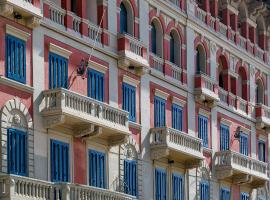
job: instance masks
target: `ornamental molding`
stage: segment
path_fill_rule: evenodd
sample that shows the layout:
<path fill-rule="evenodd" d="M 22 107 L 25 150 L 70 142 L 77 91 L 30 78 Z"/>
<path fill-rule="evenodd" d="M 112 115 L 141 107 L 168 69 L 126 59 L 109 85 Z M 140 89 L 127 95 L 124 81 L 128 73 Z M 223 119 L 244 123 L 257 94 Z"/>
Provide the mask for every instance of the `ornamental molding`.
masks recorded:
<path fill-rule="evenodd" d="M 12 15 L 13 11 L 14 11 L 13 6 L 12 6 L 8 4 L 4 4 L 0 5 L 0 14 L 3 16 L 7 17 L 11 15 Z"/>
<path fill-rule="evenodd" d="M 132 78 L 126 75 L 123 75 L 123 82 L 124 82 L 135 87 L 137 87 L 139 85 L 140 81 Z"/>
<path fill-rule="evenodd" d="M 100 72 L 104 74 L 105 73 L 106 73 L 108 69 L 109 68 L 105 66 L 94 61 L 90 60 L 89 59 L 88 67 L 91 69 L 93 69 Z"/>
<path fill-rule="evenodd" d="M 184 107 L 186 103 L 185 101 L 173 96 L 172 99 L 172 103 L 175 104 L 180 105 L 178 106 Z"/>
<path fill-rule="evenodd" d="M 167 100 L 169 95 L 169 94 L 165 92 L 158 89 L 154 89 L 155 96 L 157 96 L 163 99 Z"/>
<path fill-rule="evenodd" d="M 72 53 L 72 52 L 66 49 L 56 45 L 52 43 L 49 43 L 49 51 L 56 54 L 66 58 L 69 59 L 69 58 Z"/>
<path fill-rule="evenodd" d="M 20 39 L 24 41 L 27 41 L 31 34 L 27 32 L 20 30 L 22 29 L 15 28 L 15 27 L 8 24 L 6 24 L 6 34 L 8 34 Z"/>
<path fill-rule="evenodd" d="M 217 47 L 216 43 L 215 43 L 211 41 L 210 44 L 210 48 L 212 53 L 215 53 L 217 48 Z"/>

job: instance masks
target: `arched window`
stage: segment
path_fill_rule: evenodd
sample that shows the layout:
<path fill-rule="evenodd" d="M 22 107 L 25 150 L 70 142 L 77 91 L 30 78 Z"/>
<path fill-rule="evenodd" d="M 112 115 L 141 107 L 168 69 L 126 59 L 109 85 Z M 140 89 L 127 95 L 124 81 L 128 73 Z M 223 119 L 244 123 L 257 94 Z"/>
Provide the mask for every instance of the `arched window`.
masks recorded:
<path fill-rule="evenodd" d="M 259 104 L 264 104 L 264 89 L 262 81 L 258 79 L 256 82 L 256 103 Z"/>
<path fill-rule="evenodd" d="M 173 34 L 171 32 L 170 37 L 170 62 L 175 63 L 175 54 L 174 56 L 175 52 L 174 54 L 175 50 L 175 42 Z"/>
<path fill-rule="evenodd" d="M 240 67 L 238 71 L 237 88 L 238 86 L 237 94 L 238 96 L 247 101 L 248 99 L 248 90 L 247 75 L 245 70 L 244 67 Z"/>
<path fill-rule="evenodd" d="M 241 75 L 238 77 L 238 96 L 240 97 L 244 96 L 242 95 L 243 91 L 242 92 L 243 84 L 243 79 Z"/>
<path fill-rule="evenodd" d="M 127 33 L 128 31 L 128 21 L 127 14 L 127 10 L 124 4 L 122 2 L 120 5 L 120 33 Z"/>
<path fill-rule="evenodd" d="M 180 67 L 181 65 L 181 43 L 180 38 L 177 31 L 176 30 L 172 30 L 170 34 L 170 62 L 175 64 L 176 65 Z"/>
<path fill-rule="evenodd" d="M 154 23 L 152 21 L 151 26 L 151 49 L 152 53 L 157 54 L 157 48 L 156 44 L 157 40 L 157 31 Z"/>
<path fill-rule="evenodd" d="M 76 14 L 77 14 L 77 10 L 78 12 L 77 8 L 78 10 L 77 5 L 77 0 L 72 0 L 71 3 L 71 12 L 75 13 Z"/>
<path fill-rule="evenodd" d="M 196 50 L 196 72 L 199 73 L 206 73 L 206 54 L 204 48 L 203 49 L 202 45 L 199 45 Z"/>

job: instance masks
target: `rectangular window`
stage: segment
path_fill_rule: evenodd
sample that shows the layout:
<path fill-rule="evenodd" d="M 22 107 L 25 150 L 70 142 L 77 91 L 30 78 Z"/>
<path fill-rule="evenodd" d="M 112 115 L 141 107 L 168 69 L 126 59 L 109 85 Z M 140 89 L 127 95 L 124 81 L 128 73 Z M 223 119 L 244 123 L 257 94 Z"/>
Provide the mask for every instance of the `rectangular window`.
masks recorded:
<path fill-rule="evenodd" d="M 16 175 L 26 176 L 27 174 L 27 136 L 25 132 L 19 130 L 13 129 L 8 129 L 7 132 L 8 136 L 7 141 L 8 145 L 7 147 L 8 153 L 7 151 L 8 159 L 8 172 L 12 174 L 18 174 Z"/>
<path fill-rule="evenodd" d="M 11 79 L 22 83 L 26 83 L 26 48 L 25 41 L 22 40 L 10 35 L 6 35 L 6 73 L 7 77 Z"/>
<path fill-rule="evenodd" d="M 101 188 L 105 188 L 105 171 L 106 167 L 105 163 L 106 163 L 105 159 L 105 155 L 104 153 L 93 150 L 90 150 L 89 153 L 89 184 L 92 186 Z"/>
<path fill-rule="evenodd" d="M 198 134 L 199 138 L 203 140 L 203 145 L 204 147 L 208 147 L 208 118 L 202 115 L 199 115 L 198 120 Z"/>
<path fill-rule="evenodd" d="M 167 182 L 166 179 L 166 171 L 163 169 L 155 169 L 155 186 L 156 200 L 166 200 L 167 198 L 166 193 L 167 195 L 166 182 Z"/>
<path fill-rule="evenodd" d="M 91 69 L 88 72 L 88 96 L 99 101 L 104 101 L 104 74 L 95 70 Z"/>
<path fill-rule="evenodd" d="M 200 200 L 209 200 L 210 198 L 210 196 L 209 183 L 205 181 L 201 181 L 200 184 Z"/>
<path fill-rule="evenodd" d="M 129 120 L 135 122 L 136 120 L 136 87 L 130 85 L 125 83 L 123 83 L 122 88 L 122 101 L 123 107 L 122 105 L 123 110 L 125 110 L 129 112 Z"/>
<path fill-rule="evenodd" d="M 70 144 L 55 140 L 51 140 L 51 178 L 52 182 L 68 182 L 69 180 L 69 145 Z"/>
<path fill-rule="evenodd" d="M 154 126 L 157 127 L 164 127 L 166 124 L 166 101 L 163 99 L 159 97 L 155 96 L 154 99 Z"/>
<path fill-rule="evenodd" d="M 49 87 L 50 89 L 61 88 L 67 88 L 68 86 L 68 60 L 65 58 L 54 53 L 50 53 L 49 56 Z"/>
<path fill-rule="evenodd" d="M 265 150 L 266 152 L 265 143 L 264 141 L 259 141 L 258 144 L 258 159 L 261 161 L 265 162 L 266 161 L 265 156 Z"/>
<path fill-rule="evenodd" d="M 137 196 L 137 164 L 136 160 L 125 160 L 124 163 L 124 173 L 125 189 L 125 193 L 133 196 Z"/>
<path fill-rule="evenodd" d="M 221 188 L 220 193 L 220 200 L 230 200 L 230 190 L 226 188 Z"/>
<path fill-rule="evenodd" d="M 243 193 L 242 191 L 240 200 L 249 200 L 249 194 L 244 192 Z"/>
<path fill-rule="evenodd" d="M 181 106 L 174 104 L 172 104 L 172 127 L 175 129 L 182 131 L 183 115 L 183 110 Z"/>
<path fill-rule="evenodd" d="M 223 151 L 229 150 L 230 146 L 230 130 L 229 126 L 228 126 L 221 124 L 220 129 L 220 150 Z"/>
<path fill-rule="evenodd" d="M 172 176 L 172 188 L 173 196 L 173 200 L 184 200 L 184 181 L 182 176 L 178 174 L 174 173 Z"/>
<path fill-rule="evenodd" d="M 240 153 L 244 155 L 248 156 L 248 135 L 243 133 L 242 131 L 240 134 Z"/>

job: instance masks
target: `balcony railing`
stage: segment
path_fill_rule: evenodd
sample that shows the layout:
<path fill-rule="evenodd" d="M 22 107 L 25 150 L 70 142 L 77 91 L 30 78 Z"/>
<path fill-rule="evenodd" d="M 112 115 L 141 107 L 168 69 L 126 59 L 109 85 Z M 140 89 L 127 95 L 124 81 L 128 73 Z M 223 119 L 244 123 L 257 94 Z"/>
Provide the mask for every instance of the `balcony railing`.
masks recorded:
<path fill-rule="evenodd" d="M 82 20 L 81 18 L 74 13 L 71 13 L 72 19 L 73 17 L 72 22 L 72 27 L 75 32 L 80 33 L 80 28 Z"/>
<path fill-rule="evenodd" d="M 227 26 L 224 24 L 220 22 L 219 25 L 219 31 L 221 34 L 222 35 L 225 37 L 227 37 Z"/>
<path fill-rule="evenodd" d="M 228 102 L 228 91 L 225 90 L 221 88 L 219 88 L 218 95 L 219 93 L 219 97 L 221 101 L 222 102 L 227 104 Z"/>
<path fill-rule="evenodd" d="M 193 163 L 194 160 L 197 164 L 203 159 L 202 148 L 202 143 L 201 139 L 191 136 L 185 133 L 171 128 L 164 127 L 162 128 L 154 128 L 150 129 L 150 138 L 151 154 L 153 159 L 158 159 L 164 157 L 168 157 L 176 159 L 174 160 L 179 160 L 189 164 Z M 157 150 L 160 153 L 156 153 Z M 164 150 L 164 153 L 161 152 Z"/>
<path fill-rule="evenodd" d="M 258 128 L 269 128 L 270 126 L 270 108 L 268 106 L 261 104 L 257 104 L 255 108 L 255 112 L 256 122 Z"/>
<path fill-rule="evenodd" d="M 173 79 L 177 81 L 181 81 L 181 72 L 182 72 L 181 68 L 177 65 L 173 63 L 169 62 L 167 63 L 170 65 L 171 69 L 171 75 Z"/>
<path fill-rule="evenodd" d="M 234 93 L 229 92 L 229 105 L 235 108 L 236 108 L 236 95 L 232 94 Z"/>
<path fill-rule="evenodd" d="M 169 2 L 170 2 L 174 5 L 179 8 L 180 6 L 179 2 L 180 4 L 179 0 L 169 0 Z"/>
<path fill-rule="evenodd" d="M 162 73 L 164 73 L 164 68 L 163 70 L 164 66 L 164 59 L 163 59 L 152 53 L 150 53 L 151 60 L 152 60 L 151 64 L 151 68 L 152 68 Z"/>
<path fill-rule="evenodd" d="M 255 56 L 262 60 L 264 60 L 264 50 L 262 49 L 258 46 L 256 46 L 256 50 L 257 48 L 256 53 L 255 55 L 257 55 Z"/>
<path fill-rule="evenodd" d="M 233 44 L 235 41 L 236 34 L 235 31 L 231 30 L 230 39 L 230 40 Z"/>
<path fill-rule="evenodd" d="M 244 49 L 246 49 L 246 45 L 247 41 L 246 38 L 242 37 L 244 36 L 239 35 L 239 46 Z"/>
<path fill-rule="evenodd" d="M 13 175 L 0 175 L 0 199 L 11 200 L 15 199 L 28 200 L 38 199 L 43 200 L 76 200 L 80 199 L 89 200 L 95 199 L 102 200 L 135 200 L 136 198 L 125 194 L 106 189 L 104 189 L 83 185 L 74 184 L 66 183 L 56 183 L 48 182 L 30 178 Z"/>
<path fill-rule="evenodd" d="M 238 96 L 236 97 L 237 103 L 237 109 L 245 113 L 247 113 L 247 109 L 249 108 L 247 108 L 248 104 L 247 101 Z"/>
<path fill-rule="evenodd" d="M 211 16 L 210 19 L 210 27 L 214 30 L 215 30 L 215 26 L 216 20 L 215 18 Z"/>
<path fill-rule="evenodd" d="M 102 41 L 102 29 L 98 29 L 100 28 L 96 25 L 90 22 L 88 22 L 88 35 L 90 39 L 94 41 L 96 40 L 96 42 L 101 43 Z"/>
<path fill-rule="evenodd" d="M 60 26 L 64 26 L 64 21 L 66 13 L 66 11 L 54 3 L 55 2 L 50 1 L 46 1 L 43 3 L 46 3 L 49 7 L 49 19 L 57 24 L 62 25 Z"/>
<path fill-rule="evenodd" d="M 195 11 L 195 15 L 198 19 L 204 23 L 206 23 L 206 19 L 207 13 L 203 10 L 198 7 L 194 9 L 197 9 Z"/>

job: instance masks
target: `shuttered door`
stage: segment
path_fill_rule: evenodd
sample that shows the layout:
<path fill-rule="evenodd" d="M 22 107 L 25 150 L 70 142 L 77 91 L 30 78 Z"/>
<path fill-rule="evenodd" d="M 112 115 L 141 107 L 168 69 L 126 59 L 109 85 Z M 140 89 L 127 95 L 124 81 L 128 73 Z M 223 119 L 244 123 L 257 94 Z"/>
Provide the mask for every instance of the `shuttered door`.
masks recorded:
<path fill-rule="evenodd" d="M 225 125 L 221 124 L 220 129 L 220 150 L 222 151 L 229 150 L 230 144 L 230 136 L 229 127 Z"/>
<path fill-rule="evenodd" d="M 184 185 L 183 178 L 182 176 L 177 174 L 173 174 L 172 177 L 172 186 L 173 192 L 172 190 L 173 194 L 173 200 L 184 200 Z"/>
<path fill-rule="evenodd" d="M 105 188 L 105 155 L 104 153 L 93 150 L 90 150 L 89 153 L 89 183 L 92 187 L 93 186 L 101 188 Z"/>
<path fill-rule="evenodd" d="M 156 196 L 156 200 L 166 200 L 167 198 L 166 193 L 167 195 L 166 184 L 166 171 L 163 169 L 155 169 L 155 186 Z"/>
<path fill-rule="evenodd" d="M 159 97 L 155 96 L 154 101 L 154 126 L 157 127 L 164 127 L 166 123 L 165 124 L 166 120 L 166 110 L 165 105 L 166 107 L 166 101 L 163 99 Z"/>
<path fill-rule="evenodd" d="M 27 136 L 25 132 L 19 130 L 13 129 L 8 129 L 7 134 L 8 132 L 8 136 L 7 140 L 8 144 L 7 150 L 8 149 L 7 155 L 8 153 L 8 169 L 9 173 L 24 176 L 28 175 L 27 174 Z"/>
<path fill-rule="evenodd" d="M 183 119 L 182 118 L 183 116 L 182 107 L 178 106 L 180 105 L 173 104 L 172 107 L 172 127 L 175 129 L 182 131 L 182 123 Z"/>
<path fill-rule="evenodd" d="M 247 135 L 243 133 L 241 133 L 240 136 L 240 153 L 244 155 L 248 156 L 248 135 Z"/>
<path fill-rule="evenodd" d="M 230 190 L 223 188 L 221 188 L 220 193 L 220 199 L 223 200 L 230 200 Z"/>
<path fill-rule="evenodd" d="M 95 70 L 92 69 L 88 71 L 88 96 L 102 102 L 104 101 L 104 74 Z"/>
<path fill-rule="evenodd" d="M 129 120 L 135 122 L 136 120 L 136 89 L 135 87 L 125 83 L 123 83 L 122 92 L 122 97 L 123 103 L 122 101 L 123 107 L 122 105 L 123 110 L 125 110 L 129 112 Z"/>
<path fill-rule="evenodd" d="M 134 160 L 125 160 L 124 163 L 124 175 L 125 193 L 130 195 L 137 196 L 137 162 Z"/>
<path fill-rule="evenodd" d="M 210 193 L 209 187 L 209 183 L 205 181 L 202 181 L 200 184 L 200 199 L 203 200 L 208 200 L 210 199 L 210 195 L 209 191 Z"/>
<path fill-rule="evenodd" d="M 208 147 L 208 118 L 202 115 L 199 115 L 198 120 L 198 125 L 199 139 L 200 137 L 203 141 L 203 145 L 204 147 Z"/>
<path fill-rule="evenodd" d="M 55 140 L 51 140 L 51 176 L 52 182 L 68 182 L 69 180 L 69 144 Z"/>

